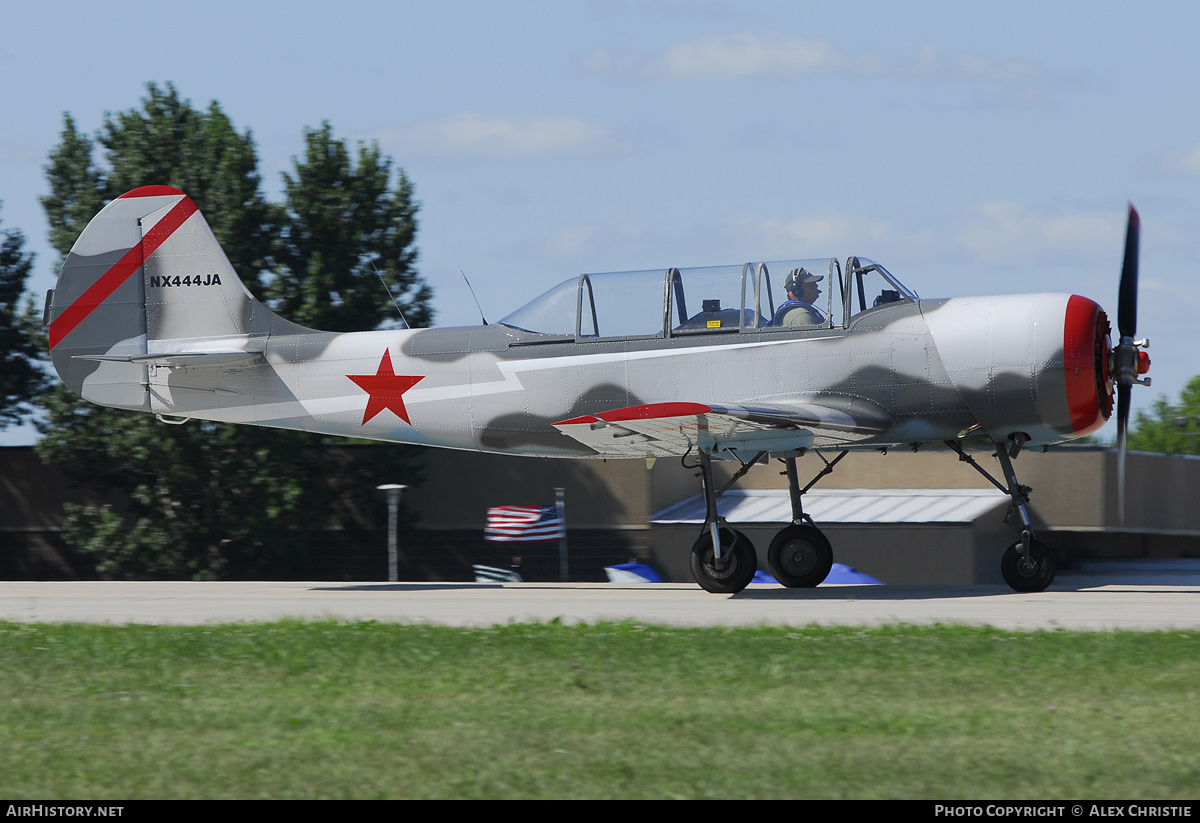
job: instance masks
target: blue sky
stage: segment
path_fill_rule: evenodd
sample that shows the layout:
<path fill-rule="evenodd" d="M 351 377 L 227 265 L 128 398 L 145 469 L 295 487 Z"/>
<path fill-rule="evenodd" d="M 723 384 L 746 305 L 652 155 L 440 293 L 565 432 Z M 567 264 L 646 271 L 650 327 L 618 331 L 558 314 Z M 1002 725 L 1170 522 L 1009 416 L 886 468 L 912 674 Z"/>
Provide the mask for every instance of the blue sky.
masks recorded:
<path fill-rule="evenodd" d="M 1135 391 L 1135 411 L 1163 393 L 1172 398 L 1200 368 L 1194 357 L 1200 174 L 1200 4 L 919 3 L 675 2 L 671 0 L 582 0 L 578 2 L 214 2 L 157 6 L 113 0 L 103 4 L 48 1 L 7 6 L 0 44 L 0 228 L 20 228 L 37 257 L 34 290 L 52 287 L 56 255 L 46 243 L 44 166 L 69 111 L 83 131 L 95 132 L 106 113 L 138 107 L 147 82 L 171 83 L 198 108 L 216 99 L 238 128 L 254 134 L 267 197 L 279 197 L 280 175 L 301 151 L 303 129 L 329 120 L 339 138 L 377 142 L 409 175 L 420 203 L 419 270 L 434 289 L 438 325 L 475 324 L 479 316 L 458 271 L 468 274 L 489 319 L 497 319 L 569 275 L 589 271 L 735 263 L 747 260 L 859 255 L 878 260 L 924 297 L 1039 291 L 1077 292 L 1098 300 L 1114 318 L 1126 203 L 1135 202 L 1143 218 L 1139 335 L 1151 337 L 1154 387 Z M 29 434 L 9 431 L 0 443 L 28 442 Z"/>

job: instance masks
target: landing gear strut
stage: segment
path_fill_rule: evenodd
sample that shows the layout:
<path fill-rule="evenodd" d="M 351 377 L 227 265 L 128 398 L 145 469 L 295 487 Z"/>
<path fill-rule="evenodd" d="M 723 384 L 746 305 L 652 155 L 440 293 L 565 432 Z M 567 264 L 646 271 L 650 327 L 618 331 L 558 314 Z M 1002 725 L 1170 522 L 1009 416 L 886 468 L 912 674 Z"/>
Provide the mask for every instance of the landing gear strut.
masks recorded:
<path fill-rule="evenodd" d="M 694 579 L 704 590 L 715 593 L 736 593 L 741 591 L 751 582 L 757 569 L 757 553 L 749 539 L 740 532 L 728 527 L 718 513 L 716 499 L 719 493 L 715 489 L 710 455 L 702 451 L 699 456 L 706 508 L 705 524 L 700 536 L 692 548 L 691 567 Z M 747 463 L 731 481 L 730 485 L 748 470 L 762 455 Z"/>
<path fill-rule="evenodd" d="M 719 593 L 737 593 L 749 585 L 757 568 L 757 555 L 750 541 L 744 534 L 729 527 L 717 511 L 716 499 L 767 454 L 763 451 L 742 466 L 725 487 L 717 491 L 714 484 L 710 454 L 701 452 L 699 458 L 706 505 L 705 524 L 692 550 L 691 567 L 696 582 L 707 591 Z M 834 467 L 848 452 L 844 451 L 831 461 L 818 454 L 825 463 L 824 469 L 804 488 L 800 489 L 795 457 L 782 458 L 786 468 L 792 512 L 792 523 L 775 535 L 768 551 L 768 564 L 777 581 L 788 587 L 815 587 L 826 578 L 832 568 L 833 554 L 830 543 L 803 509 L 802 496 L 823 477 L 832 472 Z"/>
<path fill-rule="evenodd" d="M 1013 590 L 1021 592 L 1041 592 L 1052 583 L 1057 571 L 1057 561 L 1052 550 L 1035 538 L 1027 506 L 1032 488 L 1019 484 L 1011 461 L 1020 451 L 1026 440 L 1024 435 L 1017 434 L 1010 437 L 1011 443 L 993 441 L 996 448 L 995 456 L 1000 462 L 1006 485 L 999 482 L 964 451 L 960 441 L 947 441 L 947 445 L 959 455 L 960 460 L 968 463 L 1000 490 L 1009 495 L 1012 502 L 1005 520 L 1010 520 L 1014 513 L 1019 516 L 1021 539 L 1006 549 L 1001 561 L 1001 572 L 1005 581 Z"/>
<path fill-rule="evenodd" d="M 828 540 L 803 509 L 802 498 L 820 479 L 829 474 L 848 452 L 844 450 L 830 462 L 817 452 L 826 466 L 806 487 L 800 488 L 795 457 L 784 458 L 792 511 L 792 525 L 778 532 L 768 549 L 768 562 L 771 572 L 782 585 L 793 588 L 817 587 L 828 576 L 833 562 L 833 552 Z"/>

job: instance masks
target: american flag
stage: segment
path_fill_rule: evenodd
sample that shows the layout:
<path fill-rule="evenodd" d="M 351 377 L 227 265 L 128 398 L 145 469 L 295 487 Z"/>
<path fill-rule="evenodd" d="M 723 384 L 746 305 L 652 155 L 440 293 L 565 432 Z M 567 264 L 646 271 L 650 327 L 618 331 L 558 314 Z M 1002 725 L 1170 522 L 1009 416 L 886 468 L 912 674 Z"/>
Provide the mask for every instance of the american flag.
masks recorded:
<path fill-rule="evenodd" d="M 485 540 L 493 542 L 550 542 L 559 540 L 565 536 L 565 519 L 557 506 L 532 507 L 528 506 L 503 506 L 488 509 Z"/>

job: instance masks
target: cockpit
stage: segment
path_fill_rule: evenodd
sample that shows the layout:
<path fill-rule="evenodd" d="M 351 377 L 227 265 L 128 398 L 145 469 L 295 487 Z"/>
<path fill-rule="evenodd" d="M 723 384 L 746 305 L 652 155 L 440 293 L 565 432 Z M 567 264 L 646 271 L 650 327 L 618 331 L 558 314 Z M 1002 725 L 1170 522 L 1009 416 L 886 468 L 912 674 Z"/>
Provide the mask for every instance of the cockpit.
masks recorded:
<path fill-rule="evenodd" d="M 897 302 L 915 302 L 919 298 L 879 264 L 865 258 L 850 257 L 843 268 L 835 258 L 801 259 L 723 266 L 583 274 L 564 281 L 498 322 L 516 331 L 580 341 L 743 333 L 777 333 L 802 329 L 845 328 L 853 317 Z"/>

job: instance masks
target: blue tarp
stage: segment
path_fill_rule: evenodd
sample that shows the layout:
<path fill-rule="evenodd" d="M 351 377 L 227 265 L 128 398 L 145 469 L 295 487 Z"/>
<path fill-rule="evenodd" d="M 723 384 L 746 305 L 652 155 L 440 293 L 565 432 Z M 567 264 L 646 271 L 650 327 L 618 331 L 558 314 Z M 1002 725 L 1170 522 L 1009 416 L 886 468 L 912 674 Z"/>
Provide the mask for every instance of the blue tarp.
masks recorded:
<path fill-rule="evenodd" d="M 651 567 L 645 564 L 633 562 L 628 562 L 607 567 L 605 569 L 609 582 L 632 583 L 640 582 L 651 583 L 663 583 L 661 576 Z"/>
<path fill-rule="evenodd" d="M 838 563 L 834 563 L 829 574 L 823 584 L 840 585 L 882 585 L 882 581 L 876 579 L 851 567 Z M 768 572 L 758 570 L 753 578 L 752 583 L 777 583 L 776 579 Z"/>
<path fill-rule="evenodd" d="M 620 583 L 663 583 L 661 576 L 651 567 L 645 564 L 632 562 L 612 565 L 605 569 L 609 582 Z M 834 563 L 829 574 L 824 583 L 835 585 L 882 585 L 881 581 L 844 564 Z M 779 584 L 769 572 L 758 570 L 751 582 L 766 584 Z"/>

